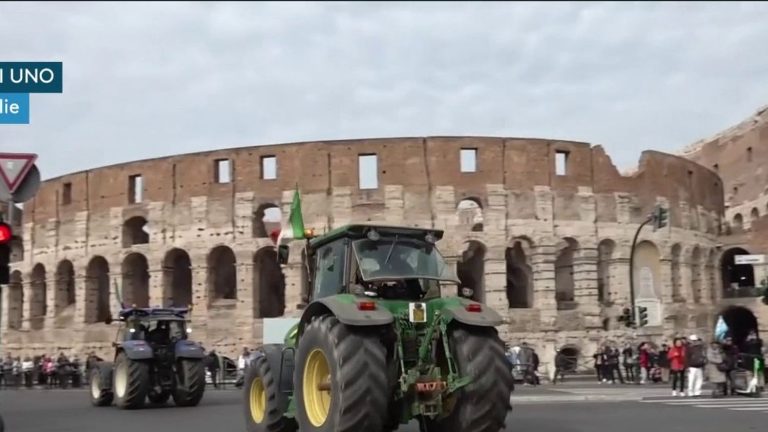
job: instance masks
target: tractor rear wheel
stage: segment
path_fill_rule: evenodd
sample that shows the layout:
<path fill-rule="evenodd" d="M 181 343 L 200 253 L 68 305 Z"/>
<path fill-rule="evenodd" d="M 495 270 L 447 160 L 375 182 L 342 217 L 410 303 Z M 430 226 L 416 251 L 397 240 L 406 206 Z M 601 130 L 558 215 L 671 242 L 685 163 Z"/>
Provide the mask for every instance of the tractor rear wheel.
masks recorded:
<path fill-rule="evenodd" d="M 149 388 L 149 366 L 146 362 L 129 359 L 122 351 L 117 357 L 114 366 L 113 384 L 115 403 L 120 409 L 135 409 L 143 407 Z"/>
<path fill-rule="evenodd" d="M 298 425 L 301 432 L 378 432 L 383 429 L 387 415 L 388 395 L 386 352 L 384 345 L 370 329 L 347 326 L 339 322 L 335 316 L 327 315 L 313 318 L 301 335 L 297 351 L 294 383 Z"/>
<path fill-rule="evenodd" d="M 111 406 L 113 399 L 113 392 L 110 390 L 106 390 L 102 389 L 102 373 L 107 372 L 102 370 L 101 366 L 96 366 L 91 369 L 89 375 L 91 401 L 93 405 L 98 407 Z"/>
<path fill-rule="evenodd" d="M 435 420 L 423 419 L 427 431 L 454 432 L 497 432 L 505 427 L 505 422 L 508 411 L 512 389 L 512 380 L 504 350 L 504 346 L 495 328 L 469 326 L 454 324 L 449 331 L 449 346 L 461 376 L 471 378 L 472 382 L 449 397 L 449 404 L 454 407 L 448 416 Z"/>
<path fill-rule="evenodd" d="M 183 358 L 178 361 L 177 368 L 176 384 L 172 394 L 174 401 L 177 406 L 186 407 L 198 405 L 202 398 L 204 393 L 206 384 L 205 375 L 205 371 L 202 359 L 193 359 Z"/>
<path fill-rule="evenodd" d="M 265 356 L 258 356 L 245 371 L 244 384 L 244 397 L 247 402 L 244 405 L 246 428 L 248 432 L 294 432 L 298 429 L 294 419 L 285 417 L 279 403 L 279 393 L 278 382 Z"/>

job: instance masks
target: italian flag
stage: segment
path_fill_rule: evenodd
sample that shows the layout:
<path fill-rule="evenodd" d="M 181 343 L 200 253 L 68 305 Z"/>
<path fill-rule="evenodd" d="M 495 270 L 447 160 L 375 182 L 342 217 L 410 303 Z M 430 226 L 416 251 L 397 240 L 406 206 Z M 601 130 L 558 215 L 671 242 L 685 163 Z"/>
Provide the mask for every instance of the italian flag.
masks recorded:
<path fill-rule="evenodd" d="M 277 245 L 280 245 L 283 239 L 305 239 L 305 232 L 301 206 L 301 201 L 298 186 L 294 193 L 293 199 L 291 204 L 289 216 L 287 222 L 283 222 L 281 228 L 280 233 L 277 239 Z"/>

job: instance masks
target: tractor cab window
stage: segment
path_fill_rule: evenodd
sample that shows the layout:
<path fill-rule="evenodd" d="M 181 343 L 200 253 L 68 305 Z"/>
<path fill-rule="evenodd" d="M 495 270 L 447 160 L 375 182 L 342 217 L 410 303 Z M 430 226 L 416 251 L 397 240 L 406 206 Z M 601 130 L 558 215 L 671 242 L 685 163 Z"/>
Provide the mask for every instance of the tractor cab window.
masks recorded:
<path fill-rule="evenodd" d="M 356 240 L 353 245 L 361 276 L 365 281 L 401 279 L 426 279 L 459 283 L 456 275 L 447 264 L 435 246 L 424 241 L 410 238 L 389 238 L 375 241 L 368 239 Z"/>
<path fill-rule="evenodd" d="M 322 247 L 318 250 L 316 255 L 317 263 L 315 271 L 313 298 L 318 299 L 338 294 L 343 290 L 346 250 L 345 243 L 338 241 Z"/>
<path fill-rule="evenodd" d="M 150 320 L 143 323 L 146 327 L 146 340 L 159 344 L 166 344 L 173 340 L 186 339 L 186 332 L 183 320 Z"/>
<path fill-rule="evenodd" d="M 147 323 L 139 320 L 130 320 L 127 324 L 126 329 L 118 336 L 122 340 L 146 340 L 148 329 L 146 324 Z"/>

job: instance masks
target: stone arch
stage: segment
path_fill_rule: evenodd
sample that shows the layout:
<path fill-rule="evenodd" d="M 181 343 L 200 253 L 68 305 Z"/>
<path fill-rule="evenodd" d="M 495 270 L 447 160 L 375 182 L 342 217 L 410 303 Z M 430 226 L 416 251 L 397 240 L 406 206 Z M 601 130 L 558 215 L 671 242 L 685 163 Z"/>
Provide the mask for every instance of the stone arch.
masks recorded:
<path fill-rule="evenodd" d="M 47 281 L 46 268 L 42 263 L 38 263 L 32 268 L 31 275 L 30 318 L 29 316 L 31 330 L 39 330 L 43 328 L 44 324 L 44 320 L 47 313 Z"/>
<path fill-rule="evenodd" d="M 633 281 L 635 288 L 637 306 L 643 306 L 648 308 L 648 326 L 658 326 L 662 324 L 661 296 L 661 256 L 658 248 L 652 241 L 644 240 L 637 244 L 634 252 L 633 267 Z"/>
<path fill-rule="evenodd" d="M 476 301 L 480 302 L 484 302 L 485 298 L 484 281 L 485 277 L 485 258 L 487 250 L 485 246 L 480 242 L 473 240 L 466 242 L 467 247 L 462 253 L 461 258 L 457 263 L 457 275 L 460 281 L 459 296 L 462 288 L 470 288 L 473 292 L 471 298 Z"/>
<path fill-rule="evenodd" d="M 105 322 L 110 315 L 110 271 L 108 262 L 103 256 L 95 256 L 89 262 L 86 268 L 86 294 L 85 323 L 89 324 L 96 323 Z"/>
<path fill-rule="evenodd" d="M 285 292 L 285 277 L 279 264 L 276 250 L 271 247 L 263 247 L 254 254 L 253 261 L 253 302 L 254 308 L 253 312 L 254 318 L 272 318 L 282 316 L 285 312 L 286 303 Z"/>
<path fill-rule="evenodd" d="M 758 208 L 757 207 L 753 207 L 750 213 L 750 223 L 751 223 L 759 219 L 760 217 L 760 213 Z"/>
<path fill-rule="evenodd" d="M 754 268 L 751 264 L 735 264 L 735 255 L 748 255 L 750 254 L 745 248 L 735 247 L 726 250 L 722 255 L 720 265 L 721 269 L 722 289 L 723 298 L 745 297 L 752 296 L 756 284 Z"/>
<path fill-rule="evenodd" d="M 702 297 L 702 256 L 700 248 L 695 245 L 691 253 L 691 287 L 693 302 L 696 303 L 701 303 Z"/>
<path fill-rule="evenodd" d="M 163 262 L 163 288 L 164 306 L 169 306 L 186 307 L 192 304 L 192 266 L 190 256 L 185 250 L 178 248 L 173 248 L 166 253 Z"/>
<path fill-rule="evenodd" d="M 282 218 L 282 211 L 278 205 L 271 203 L 266 203 L 260 205 L 254 213 L 252 223 L 253 237 L 260 238 L 264 238 L 268 237 L 270 232 L 277 229 L 280 229 Z"/>
<path fill-rule="evenodd" d="M 10 252 L 9 262 L 13 263 L 18 262 L 22 262 L 24 257 L 24 253 L 23 242 L 22 238 L 17 236 L 13 236 L 9 242 Z"/>
<path fill-rule="evenodd" d="M 574 259 L 579 249 L 579 244 L 574 238 L 566 237 L 558 244 L 555 262 L 555 292 L 557 304 L 557 308 L 561 310 L 573 309 L 575 305 Z"/>
<path fill-rule="evenodd" d="M 505 252 L 506 270 L 506 277 L 507 285 L 506 290 L 509 308 L 532 308 L 534 303 L 533 278 L 532 266 L 526 252 L 532 250 L 532 242 L 525 238 L 515 239 L 512 246 L 507 248 Z"/>
<path fill-rule="evenodd" d="M 75 304 L 76 299 L 75 290 L 75 274 L 74 267 L 71 261 L 67 259 L 60 261 L 57 267 L 55 278 L 55 289 L 54 300 L 55 314 L 58 315 L 62 313 L 68 307 Z"/>
<path fill-rule="evenodd" d="M 148 244 L 150 239 L 147 219 L 142 216 L 135 216 L 128 219 L 123 223 L 122 236 L 123 247 L 126 248 L 140 244 Z"/>
<path fill-rule="evenodd" d="M 597 275 L 598 279 L 597 283 L 598 289 L 598 300 L 602 302 L 607 302 L 611 301 L 611 290 L 612 286 L 611 282 L 612 278 L 612 269 L 611 265 L 616 246 L 616 243 L 610 239 L 603 239 L 598 245 L 598 262 Z"/>
<path fill-rule="evenodd" d="M 636 298 L 653 299 L 660 299 L 661 287 L 660 273 L 661 275 L 661 258 L 658 247 L 651 241 L 645 240 L 637 243 L 634 254 L 634 271 Z M 641 281 L 644 277 L 646 279 Z"/>
<path fill-rule="evenodd" d="M 9 291 L 8 300 L 8 329 L 20 330 L 22 328 L 23 316 L 24 293 L 23 288 L 23 280 L 22 273 L 16 269 L 10 275 L 8 287 Z"/>
<path fill-rule="evenodd" d="M 718 288 L 721 283 L 717 275 L 718 272 L 717 255 L 714 249 L 710 249 L 707 259 L 706 268 L 706 273 L 707 285 L 709 292 L 709 298 L 714 303 L 718 301 L 718 294 L 722 291 L 722 287 Z"/>
<path fill-rule="evenodd" d="M 731 228 L 732 232 L 739 232 L 744 229 L 743 228 L 743 217 L 740 213 L 736 213 L 738 214 L 735 214 L 732 220 Z"/>
<path fill-rule="evenodd" d="M 578 367 L 578 361 L 580 357 L 581 353 L 581 349 L 577 345 L 571 344 L 566 344 L 559 348 L 559 350 L 565 357 L 565 364 L 564 371 L 569 372 L 575 372 Z"/>
<path fill-rule="evenodd" d="M 149 282 L 150 278 L 148 260 L 142 253 L 131 253 L 125 257 L 121 264 L 122 284 L 122 295 L 123 303 L 127 306 L 136 305 L 136 307 L 149 307 L 150 300 L 149 289 Z"/>
<path fill-rule="evenodd" d="M 684 297 L 682 293 L 681 261 L 682 255 L 682 247 L 678 242 L 671 247 L 671 271 L 670 275 L 671 279 L 671 288 L 672 300 L 676 302 L 684 302 Z"/>
<path fill-rule="evenodd" d="M 484 228 L 484 219 L 482 203 L 478 198 L 472 197 L 461 199 L 457 205 L 457 214 L 460 227 L 476 232 L 482 232 Z"/>
<path fill-rule="evenodd" d="M 233 300 L 237 299 L 237 277 L 236 258 L 232 249 L 223 245 L 214 247 L 209 253 L 207 258 L 208 276 L 208 298 L 211 300 L 217 300 L 221 299 L 228 300 Z"/>

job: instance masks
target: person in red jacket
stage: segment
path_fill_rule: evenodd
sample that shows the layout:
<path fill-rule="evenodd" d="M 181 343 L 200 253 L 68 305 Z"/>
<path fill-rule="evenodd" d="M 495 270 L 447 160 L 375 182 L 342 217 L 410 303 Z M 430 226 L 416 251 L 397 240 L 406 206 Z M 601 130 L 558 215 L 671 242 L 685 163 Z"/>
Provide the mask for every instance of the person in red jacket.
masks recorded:
<path fill-rule="evenodd" d="M 673 346 L 669 349 L 668 358 L 670 361 L 670 372 L 673 392 L 673 396 L 684 396 L 685 382 L 686 354 L 682 338 L 675 338 Z M 679 383 L 679 391 L 678 388 L 678 381 Z"/>

